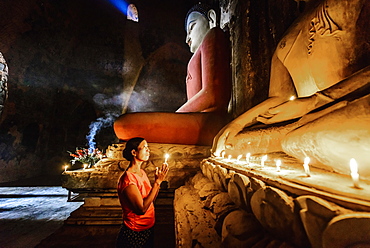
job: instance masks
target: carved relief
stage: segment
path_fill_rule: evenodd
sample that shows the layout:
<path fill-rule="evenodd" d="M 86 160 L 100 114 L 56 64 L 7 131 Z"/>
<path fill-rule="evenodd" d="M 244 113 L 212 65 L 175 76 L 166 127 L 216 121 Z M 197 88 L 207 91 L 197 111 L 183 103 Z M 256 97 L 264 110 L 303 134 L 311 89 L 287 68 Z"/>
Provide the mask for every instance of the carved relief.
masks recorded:
<path fill-rule="evenodd" d="M 308 53 L 308 55 L 311 55 L 313 51 L 313 47 L 316 35 L 327 36 L 335 35 L 340 28 L 329 15 L 328 10 L 329 7 L 326 2 L 317 12 L 315 17 L 311 20 L 310 24 L 309 35 L 309 43 L 307 47 Z"/>
<path fill-rule="evenodd" d="M 2 114 L 4 108 L 8 93 L 7 85 L 8 77 L 8 67 L 4 58 L 1 52 L 0 53 L 0 118 Z"/>

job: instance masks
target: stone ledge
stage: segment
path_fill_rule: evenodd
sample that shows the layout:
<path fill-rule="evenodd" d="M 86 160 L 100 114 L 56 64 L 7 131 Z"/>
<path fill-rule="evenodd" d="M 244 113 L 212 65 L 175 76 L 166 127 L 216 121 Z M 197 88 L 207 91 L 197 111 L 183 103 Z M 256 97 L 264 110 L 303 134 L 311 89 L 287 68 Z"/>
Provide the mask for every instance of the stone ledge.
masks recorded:
<path fill-rule="evenodd" d="M 368 232 L 370 228 L 370 212 L 364 210 L 368 210 L 367 199 L 358 202 L 358 198 L 352 199 L 350 194 L 343 193 L 342 199 L 334 194 L 341 190 L 333 185 L 317 189 L 291 180 L 286 180 L 274 170 L 262 169 L 255 164 L 253 168 L 242 166 L 236 160 L 223 161 L 213 158 L 209 158 L 202 161 L 201 166 L 201 172 L 189 181 L 192 190 L 187 190 L 189 196 L 190 195 L 198 201 L 203 210 L 198 213 L 190 211 L 190 213 L 199 215 L 184 219 L 182 212 L 189 212 L 187 208 L 175 203 L 176 229 L 177 234 L 182 240 L 192 238 L 191 222 L 202 216 L 209 216 L 215 221 L 213 226 L 207 227 L 216 231 L 221 239 L 220 245 L 224 247 L 303 247 L 325 248 L 334 247 L 354 247 L 358 245 L 370 246 L 370 239 Z M 177 247 L 187 247 L 182 245 L 181 240 L 177 239 Z M 225 191 L 229 197 L 231 203 L 226 202 Z M 351 187 L 350 185 L 343 186 L 351 190 L 358 190 Z M 190 223 L 186 225 L 178 225 L 180 221 Z M 369 191 L 363 189 L 360 194 L 364 194 Z M 334 193 L 325 189 L 334 189 Z M 340 205 L 335 201 L 341 200 Z M 235 205 L 235 210 L 230 206 Z M 187 233 L 189 237 L 184 237 Z"/>

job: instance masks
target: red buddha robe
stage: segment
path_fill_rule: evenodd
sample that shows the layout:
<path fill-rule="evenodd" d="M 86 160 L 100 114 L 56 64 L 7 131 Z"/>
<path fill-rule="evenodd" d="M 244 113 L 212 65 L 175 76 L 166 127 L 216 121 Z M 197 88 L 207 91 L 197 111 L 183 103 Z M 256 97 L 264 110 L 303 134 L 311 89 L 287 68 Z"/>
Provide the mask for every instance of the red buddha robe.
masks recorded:
<path fill-rule="evenodd" d="M 229 41 L 227 35 L 219 28 L 212 28 L 206 35 L 201 44 L 188 63 L 188 74 L 186 79 L 187 93 L 188 101 L 174 113 L 153 112 L 147 113 L 133 113 L 121 115 L 114 123 L 114 129 L 117 136 L 120 140 L 127 140 L 133 137 L 144 137 L 148 142 L 199 145 L 211 145 L 214 137 L 223 126 L 228 122 L 227 113 L 227 109 L 231 94 L 232 81 L 231 80 L 231 69 L 230 64 L 231 58 Z"/>

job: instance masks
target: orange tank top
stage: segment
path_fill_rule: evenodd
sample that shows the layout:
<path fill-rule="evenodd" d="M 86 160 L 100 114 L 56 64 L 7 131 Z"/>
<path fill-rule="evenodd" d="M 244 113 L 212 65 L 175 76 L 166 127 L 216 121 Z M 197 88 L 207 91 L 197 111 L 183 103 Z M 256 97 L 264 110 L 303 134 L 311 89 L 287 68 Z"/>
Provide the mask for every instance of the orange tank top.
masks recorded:
<path fill-rule="evenodd" d="M 145 172 L 141 169 L 142 176 L 127 171 L 123 173 L 119 180 L 117 189 L 118 195 L 121 205 L 123 212 L 123 220 L 124 224 L 132 230 L 137 231 L 142 231 L 150 228 L 155 224 L 155 219 L 154 204 L 152 203 L 144 215 L 137 215 L 129 206 L 128 200 L 123 192 L 127 186 L 132 184 L 137 186 L 140 192 L 143 199 L 147 197 L 152 187 L 148 178 Z"/>

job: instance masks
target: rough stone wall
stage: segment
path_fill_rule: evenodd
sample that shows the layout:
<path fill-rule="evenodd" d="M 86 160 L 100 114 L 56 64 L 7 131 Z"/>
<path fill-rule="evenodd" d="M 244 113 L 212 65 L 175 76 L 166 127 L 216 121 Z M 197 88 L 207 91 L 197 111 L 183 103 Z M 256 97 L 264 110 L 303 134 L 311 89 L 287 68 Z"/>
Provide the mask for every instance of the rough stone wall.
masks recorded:
<path fill-rule="evenodd" d="M 247 110 L 266 99 L 268 95 L 270 68 L 271 59 L 276 46 L 285 31 L 301 12 L 302 8 L 294 0 L 264 0 L 260 1 L 244 0 L 225 0 L 223 4 L 229 13 L 230 19 L 227 27 L 230 31 L 232 44 L 232 64 L 234 79 L 232 106 L 231 110 L 234 117 L 236 117 Z"/>

